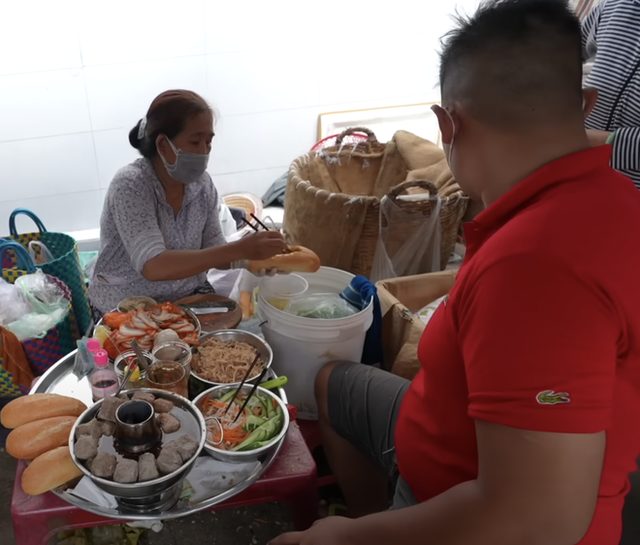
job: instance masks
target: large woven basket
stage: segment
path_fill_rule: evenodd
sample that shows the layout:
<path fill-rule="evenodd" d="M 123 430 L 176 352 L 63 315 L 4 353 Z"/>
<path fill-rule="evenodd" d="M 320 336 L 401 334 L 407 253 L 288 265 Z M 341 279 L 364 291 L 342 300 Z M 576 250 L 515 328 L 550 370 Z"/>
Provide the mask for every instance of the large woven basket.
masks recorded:
<path fill-rule="evenodd" d="M 413 193 L 433 192 L 435 188 L 424 181 L 406 182 L 408 168 L 393 142 L 381 145 L 369 129 L 358 127 L 344 132 L 342 136 L 355 132 L 365 132 L 369 138 L 366 142 L 343 144 L 340 137 L 332 147 L 303 155 L 295 160 L 290 167 L 286 191 L 284 226 L 290 243 L 308 247 L 318 254 L 323 265 L 342 269 L 355 274 L 370 275 L 379 234 L 380 199 L 387 194 L 395 198 L 402 192 Z M 448 194 L 440 194 L 442 201 L 440 216 L 441 238 L 441 270 L 446 267 L 455 244 L 459 228 L 468 203 L 468 198 L 461 190 Z M 433 201 L 425 200 L 405 204 L 415 210 L 423 209 L 426 216 L 430 213 Z"/>

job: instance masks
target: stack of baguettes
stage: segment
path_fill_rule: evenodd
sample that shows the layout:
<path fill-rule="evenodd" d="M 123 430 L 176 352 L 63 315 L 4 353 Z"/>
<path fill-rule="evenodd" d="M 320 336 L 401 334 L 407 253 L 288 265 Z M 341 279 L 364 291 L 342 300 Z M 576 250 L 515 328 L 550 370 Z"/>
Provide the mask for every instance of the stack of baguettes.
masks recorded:
<path fill-rule="evenodd" d="M 87 408 L 83 403 L 76 399 L 55 394 L 35 394 L 15 399 L 5 406 L 0 413 L 0 421 L 4 427 L 12 430 L 7 438 L 6 451 L 15 458 L 32 461 L 22 475 L 22 488 L 28 495 L 38 495 L 56 488 L 82 475 L 70 455 L 68 442 L 71 430 L 76 420 Z"/>

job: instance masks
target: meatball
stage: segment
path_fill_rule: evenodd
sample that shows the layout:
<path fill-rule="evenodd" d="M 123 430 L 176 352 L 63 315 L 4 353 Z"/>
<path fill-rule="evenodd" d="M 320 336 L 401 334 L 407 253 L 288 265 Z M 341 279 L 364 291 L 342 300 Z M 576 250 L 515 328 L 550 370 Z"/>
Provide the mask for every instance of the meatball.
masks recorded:
<path fill-rule="evenodd" d="M 156 413 L 169 413 L 173 410 L 174 406 L 173 402 L 169 400 L 163 399 L 156 399 L 153 404 Z"/>
<path fill-rule="evenodd" d="M 181 425 L 179 420 L 174 416 L 170 414 L 166 413 L 161 414 L 157 415 L 157 421 L 162 431 L 168 434 L 176 432 L 180 429 Z"/>
<path fill-rule="evenodd" d="M 111 479 L 113 477 L 116 467 L 117 461 L 115 455 L 108 453 L 100 453 L 89 463 L 89 469 L 95 476 L 107 479 Z"/>
<path fill-rule="evenodd" d="M 155 456 L 151 453 L 145 453 L 140 456 L 138 463 L 138 481 L 143 482 L 155 479 L 159 477 L 158 467 L 157 466 Z"/>
<path fill-rule="evenodd" d="M 163 447 L 157 459 L 157 467 L 161 474 L 166 475 L 175 471 L 182 466 L 182 458 L 174 441 L 171 442 Z"/>
<path fill-rule="evenodd" d="M 192 436 L 188 434 L 184 434 L 178 438 L 175 442 L 177 446 L 177 449 L 181 456 L 184 463 L 191 459 L 198 449 L 199 445 L 198 441 Z"/>
<path fill-rule="evenodd" d="M 132 400 L 143 401 L 150 402 L 148 403 L 153 404 L 156 398 L 153 394 L 146 392 L 137 392 L 133 395 Z"/>
<path fill-rule="evenodd" d="M 120 460 L 117 464 L 113 478 L 115 482 L 127 484 L 128 483 L 135 483 L 138 479 L 138 463 L 137 461 L 125 458 Z"/>
<path fill-rule="evenodd" d="M 98 415 L 98 419 L 102 421 L 106 421 L 115 423 L 116 421 L 115 415 L 117 410 L 125 401 L 119 398 L 115 397 L 105 397 Z"/>
<path fill-rule="evenodd" d="M 76 433 L 76 437 L 79 438 L 84 435 L 91 436 L 98 439 L 103 435 L 100 422 L 95 418 L 90 421 L 84 424 L 77 425 Z"/>
<path fill-rule="evenodd" d="M 90 435 L 82 435 L 77 441 L 74 446 L 74 453 L 79 460 L 86 461 L 95 458 L 98 453 L 98 439 Z"/>
<path fill-rule="evenodd" d="M 108 422 L 104 421 L 106 422 L 101 422 L 101 425 L 102 435 L 107 436 L 111 436 L 115 433 L 116 425 L 116 424 L 112 422 Z"/>

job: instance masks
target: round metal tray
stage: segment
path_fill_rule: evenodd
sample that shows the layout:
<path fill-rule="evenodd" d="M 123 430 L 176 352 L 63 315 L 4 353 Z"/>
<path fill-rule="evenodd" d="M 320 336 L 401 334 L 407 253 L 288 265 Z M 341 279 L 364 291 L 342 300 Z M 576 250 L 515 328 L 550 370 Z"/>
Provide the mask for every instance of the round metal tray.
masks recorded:
<path fill-rule="evenodd" d="M 275 450 L 267 456 L 255 470 L 245 479 L 224 492 L 190 505 L 185 505 L 179 502 L 168 510 L 160 512 L 145 512 L 140 514 L 129 511 L 124 511 L 119 507 L 114 509 L 102 506 L 74 496 L 53 492 L 63 500 L 83 510 L 108 518 L 127 520 L 163 520 L 174 519 L 190 515 L 210 508 L 229 499 L 245 490 L 260 478 L 269 468 L 279 453 L 285 440 L 286 435 Z M 84 402 L 88 407 L 93 404 L 90 384 L 87 377 L 80 379 L 73 373 L 73 368 L 76 350 L 62 359 L 48 370 L 38 381 L 30 393 L 54 393 L 76 398 Z M 287 404 L 287 398 L 283 389 L 278 389 L 278 395 Z M 278 378 L 271 369 L 264 379 Z M 200 456 L 210 457 L 204 451 Z"/>

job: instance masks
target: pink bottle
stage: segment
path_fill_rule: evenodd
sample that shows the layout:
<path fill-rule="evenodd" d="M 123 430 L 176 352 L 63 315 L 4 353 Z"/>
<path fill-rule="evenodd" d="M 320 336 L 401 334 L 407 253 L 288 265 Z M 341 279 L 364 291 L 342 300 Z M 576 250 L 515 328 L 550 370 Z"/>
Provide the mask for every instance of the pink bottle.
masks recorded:
<path fill-rule="evenodd" d="M 99 340 L 94 338 L 87 340 L 87 350 L 94 355 L 94 359 L 95 357 L 95 353 L 100 350 L 102 348 Z"/>
<path fill-rule="evenodd" d="M 115 393 L 119 387 L 118 379 L 112 365 L 109 363 L 108 354 L 105 350 L 100 349 L 94 353 L 95 367 L 90 376 L 90 381 L 92 389 L 93 399 L 95 401 L 108 397 Z"/>

